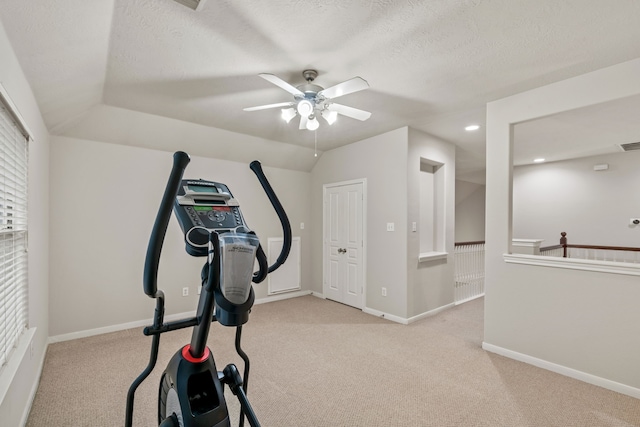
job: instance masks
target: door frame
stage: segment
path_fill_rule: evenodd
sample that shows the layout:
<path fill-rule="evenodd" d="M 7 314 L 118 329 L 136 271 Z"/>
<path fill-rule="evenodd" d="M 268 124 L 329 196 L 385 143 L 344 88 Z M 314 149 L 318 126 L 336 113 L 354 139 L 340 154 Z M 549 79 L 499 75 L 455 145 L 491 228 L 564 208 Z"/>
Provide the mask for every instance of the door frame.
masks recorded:
<path fill-rule="evenodd" d="M 323 220 L 322 237 L 322 282 L 323 296 L 327 295 L 327 289 L 328 285 L 327 278 L 328 260 L 327 251 L 328 246 L 326 234 L 327 230 L 327 217 L 326 213 L 327 193 L 328 189 L 347 185 L 360 184 L 362 185 L 362 238 L 362 306 L 358 308 L 362 310 L 366 307 L 367 279 L 367 197 L 367 178 L 360 178 L 351 180 L 329 183 L 323 185 L 323 192 L 322 215 Z"/>

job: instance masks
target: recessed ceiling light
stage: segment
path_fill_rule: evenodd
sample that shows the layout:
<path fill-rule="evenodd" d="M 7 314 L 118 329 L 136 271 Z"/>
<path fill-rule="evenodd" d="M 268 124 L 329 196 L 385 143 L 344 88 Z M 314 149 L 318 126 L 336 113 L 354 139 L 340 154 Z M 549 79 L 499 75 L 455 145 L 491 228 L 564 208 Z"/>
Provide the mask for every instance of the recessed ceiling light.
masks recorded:
<path fill-rule="evenodd" d="M 535 163 L 540 163 L 545 162 L 545 158 L 537 158 L 535 159 L 534 160 Z"/>
<path fill-rule="evenodd" d="M 468 125 L 470 126 L 466 126 L 465 129 L 467 131 L 474 131 L 479 129 L 481 127 L 478 125 Z"/>

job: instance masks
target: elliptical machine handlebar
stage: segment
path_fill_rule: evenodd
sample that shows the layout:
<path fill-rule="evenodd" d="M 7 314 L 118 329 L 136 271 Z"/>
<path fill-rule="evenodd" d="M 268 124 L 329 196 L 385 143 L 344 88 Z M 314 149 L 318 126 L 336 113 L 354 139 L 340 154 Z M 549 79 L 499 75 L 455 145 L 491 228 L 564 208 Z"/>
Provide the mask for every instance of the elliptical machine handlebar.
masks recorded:
<path fill-rule="evenodd" d="M 189 155 L 183 151 L 174 152 L 173 159 L 173 165 L 155 221 L 150 238 L 145 260 L 143 284 L 145 294 L 152 298 L 164 298 L 163 292 L 157 290 L 157 275 L 160 256 L 168 224 L 171 217 L 174 200 L 178 192 L 184 171 L 189 163 L 190 159 Z"/>
<path fill-rule="evenodd" d="M 261 267 L 259 272 L 254 275 L 253 282 L 256 283 L 263 281 L 267 274 L 273 272 L 285 262 L 289 254 L 292 240 L 292 233 L 290 223 L 282 205 L 263 172 L 260 162 L 256 160 L 250 163 L 250 168 L 256 175 L 265 192 L 277 214 L 282 226 L 283 232 L 283 246 L 277 259 L 273 265 L 269 266 L 267 271 L 263 272 Z"/>

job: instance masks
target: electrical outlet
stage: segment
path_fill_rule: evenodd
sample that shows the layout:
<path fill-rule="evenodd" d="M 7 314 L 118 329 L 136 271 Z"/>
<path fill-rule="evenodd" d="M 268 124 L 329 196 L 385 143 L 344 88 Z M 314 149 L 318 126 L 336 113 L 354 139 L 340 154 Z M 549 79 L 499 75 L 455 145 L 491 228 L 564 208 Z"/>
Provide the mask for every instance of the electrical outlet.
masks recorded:
<path fill-rule="evenodd" d="M 381 289 L 381 293 L 383 297 L 386 297 L 387 295 L 387 291 L 386 287 L 382 287 Z"/>
<path fill-rule="evenodd" d="M 301 222 L 300 225 L 300 229 L 304 229 L 305 227 L 305 226 L 304 222 Z"/>
<path fill-rule="evenodd" d="M 640 225 L 640 218 L 630 218 L 630 225 Z"/>
<path fill-rule="evenodd" d="M 185 297 L 189 295 L 189 288 L 187 287 L 183 287 L 182 290 L 182 296 Z"/>
<path fill-rule="evenodd" d="M 197 289 L 197 294 L 199 295 L 201 294 L 201 290 L 202 286 L 198 286 Z"/>
<path fill-rule="evenodd" d="M 417 230 L 417 224 L 416 222 L 412 222 L 412 232 L 416 232 Z"/>
<path fill-rule="evenodd" d="M 395 227 L 395 224 L 393 223 L 387 223 L 387 231 L 389 232 L 393 232 Z"/>

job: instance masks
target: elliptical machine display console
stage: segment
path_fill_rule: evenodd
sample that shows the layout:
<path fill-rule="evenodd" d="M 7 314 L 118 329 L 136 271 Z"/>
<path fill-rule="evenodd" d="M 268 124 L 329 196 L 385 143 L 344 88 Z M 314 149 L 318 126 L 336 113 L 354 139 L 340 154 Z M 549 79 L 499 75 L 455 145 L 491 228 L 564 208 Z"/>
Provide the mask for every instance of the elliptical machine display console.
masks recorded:
<path fill-rule="evenodd" d="M 193 327 L 191 342 L 176 352 L 163 372 L 160 383 L 158 405 L 158 422 L 161 427 L 231 427 L 223 389 L 227 385 L 240 402 L 241 410 L 238 426 L 243 426 L 245 417 L 252 427 L 260 427 L 259 422 L 246 396 L 250 366 L 249 358 L 241 347 L 242 326 L 249 320 L 249 313 L 255 298 L 252 283 L 259 283 L 286 261 L 291 245 L 291 228 L 286 214 L 257 161 L 252 162 L 250 167 L 257 177 L 277 214 L 282 226 L 284 243 L 278 259 L 270 266 L 257 236 L 246 224 L 238 202 L 225 184 L 211 181 L 183 179 L 182 175 L 190 160 L 185 152 L 175 152 L 172 169 L 151 234 L 145 261 L 143 284 L 145 294 L 157 301 L 153 325 L 144 328 L 143 334 L 152 337 L 151 353 L 147 367 L 133 382 L 128 392 L 125 425 L 131 427 L 133 422 L 133 408 L 135 391 L 154 369 L 158 355 L 160 334 L 188 327 Z M 184 235 L 186 253 L 196 257 L 207 257 L 201 272 L 202 287 L 195 317 L 164 323 L 164 293 L 157 289 L 157 274 L 160 255 L 172 208 Z M 217 369 L 212 351 L 206 343 L 212 321 L 236 328 L 235 349 L 244 362 L 244 371 L 242 376 L 234 364 L 228 364 L 220 373 Z M 256 259 L 259 267 L 258 272 L 252 272 Z"/>
<path fill-rule="evenodd" d="M 186 250 L 192 256 L 206 256 L 209 237 L 209 233 L 214 230 L 219 233 L 231 232 L 242 233 L 247 233 L 249 230 L 245 223 L 238 203 L 225 184 L 201 180 L 182 180 L 174 205 L 174 211 L 185 236 Z"/>

